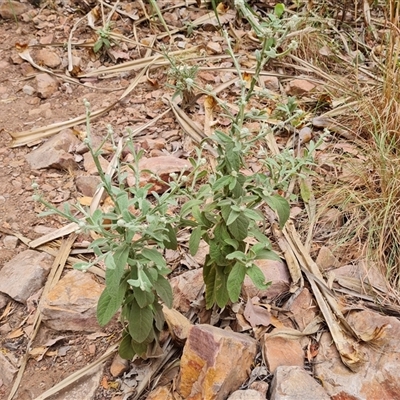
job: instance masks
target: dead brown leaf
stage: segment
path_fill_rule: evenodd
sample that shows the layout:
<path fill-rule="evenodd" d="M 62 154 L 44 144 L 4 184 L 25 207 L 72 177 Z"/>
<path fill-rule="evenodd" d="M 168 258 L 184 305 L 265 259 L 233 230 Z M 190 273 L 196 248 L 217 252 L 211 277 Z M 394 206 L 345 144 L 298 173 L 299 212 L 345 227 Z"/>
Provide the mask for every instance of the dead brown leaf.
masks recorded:
<path fill-rule="evenodd" d="M 253 328 L 258 325 L 267 326 L 271 324 L 271 315 L 269 311 L 263 307 L 259 305 L 255 305 L 254 302 L 258 302 L 259 298 L 255 297 L 251 299 L 248 299 L 245 308 L 243 315 Z"/>

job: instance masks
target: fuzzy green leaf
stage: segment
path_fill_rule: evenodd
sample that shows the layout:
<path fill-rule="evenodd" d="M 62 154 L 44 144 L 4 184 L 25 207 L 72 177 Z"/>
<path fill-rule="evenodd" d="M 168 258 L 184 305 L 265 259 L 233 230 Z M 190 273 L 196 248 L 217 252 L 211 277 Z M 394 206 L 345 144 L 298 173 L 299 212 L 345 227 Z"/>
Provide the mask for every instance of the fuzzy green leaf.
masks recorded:
<path fill-rule="evenodd" d="M 206 286 L 205 291 L 206 309 L 210 309 L 215 303 L 215 289 L 216 271 L 214 265 L 210 266 L 206 265 L 203 269 L 203 279 Z"/>
<path fill-rule="evenodd" d="M 133 340 L 132 339 L 131 344 L 133 350 L 138 356 L 143 358 L 146 356 L 147 350 L 148 345 L 145 343 L 139 343 Z"/>
<path fill-rule="evenodd" d="M 124 332 L 123 337 L 120 343 L 119 347 L 118 352 L 121 358 L 125 359 L 130 360 L 134 357 L 135 353 L 132 347 L 132 342 L 131 344 L 132 339 L 128 332 Z"/>
<path fill-rule="evenodd" d="M 122 304 L 125 292 L 125 284 L 116 292 L 111 293 L 108 287 L 105 288 L 100 296 L 97 307 L 97 317 L 98 321 L 101 326 L 105 326 L 112 318 L 121 306 Z"/>
<path fill-rule="evenodd" d="M 158 330 L 158 331 L 162 331 L 165 321 L 163 310 L 161 305 L 156 301 L 153 304 L 153 312 L 154 316 L 155 326 Z"/>
<path fill-rule="evenodd" d="M 231 210 L 230 214 L 229 215 L 227 222 L 226 220 L 226 225 L 228 226 L 235 222 L 237 219 L 241 214 L 241 213 L 234 210 Z"/>
<path fill-rule="evenodd" d="M 134 290 L 134 297 L 136 300 L 140 308 L 143 308 L 153 303 L 155 298 L 154 294 L 153 292 L 143 291 L 138 288 Z"/>
<path fill-rule="evenodd" d="M 215 192 L 220 190 L 226 186 L 228 186 L 233 178 L 232 176 L 228 175 L 229 176 L 224 176 L 220 178 L 216 181 L 212 187 L 213 191 Z"/>
<path fill-rule="evenodd" d="M 273 196 L 268 196 L 264 199 L 270 208 L 277 212 L 279 219 L 279 224 L 281 229 L 282 229 L 289 218 L 290 214 L 290 208 L 289 204 L 287 200 L 281 196 L 277 195 L 271 195 Z"/>
<path fill-rule="evenodd" d="M 153 314 L 149 305 L 141 309 L 134 299 L 130 305 L 129 322 L 129 332 L 133 340 L 138 343 L 141 343 L 146 340 L 152 328 L 153 320 Z"/>
<path fill-rule="evenodd" d="M 143 248 L 141 252 L 142 256 L 149 260 L 154 262 L 155 263 L 157 267 L 164 267 L 166 266 L 166 262 L 163 256 L 155 249 L 147 248 Z"/>
<path fill-rule="evenodd" d="M 193 230 L 189 239 L 189 250 L 191 255 L 193 256 L 197 253 L 202 235 L 202 230 L 200 226 L 198 226 Z"/>
<path fill-rule="evenodd" d="M 261 213 L 251 209 L 246 209 L 245 208 L 244 213 L 249 219 L 256 221 L 262 221 L 265 219 Z"/>
<path fill-rule="evenodd" d="M 249 220 L 248 219 L 244 214 L 240 214 L 236 220 L 228 226 L 228 228 L 229 232 L 233 235 L 236 240 L 241 241 L 245 239 L 248 235 Z"/>
<path fill-rule="evenodd" d="M 281 17 L 285 11 L 285 5 L 281 3 L 277 3 L 274 8 L 274 13 L 278 18 L 282 18 Z"/>
<path fill-rule="evenodd" d="M 94 54 L 95 53 L 96 53 L 102 48 L 103 44 L 103 40 L 101 38 L 97 40 L 93 47 Z"/>
<path fill-rule="evenodd" d="M 158 295 L 167 306 L 167 307 L 171 308 L 172 307 L 173 299 L 173 294 L 171 286 L 168 280 L 161 275 L 159 275 L 157 281 L 154 282 L 154 288 L 156 291 Z"/>
<path fill-rule="evenodd" d="M 308 183 L 306 179 L 300 179 L 300 191 L 301 197 L 305 203 L 309 203 L 311 197 L 311 193 L 312 189 L 310 184 Z"/>
<path fill-rule="evenodd" d="M 265 281 L 265 277 L 263 273 L 259 267 L 253 263 L 252 267 L 246 269 L 246 274 L 249 276 L 256 287 L 261 290 L 267 289 L 270 286 L 271 282 L 266 283 Z"/>
<path fill-rule="evenodd" d="M 172 250 L 176 250 L 178 245 L 177 243 L 177 239 L 175 230 L 172 226 L 171 224 L 166 224 L 166 227 L 168 231 L 167 235 L 168 237 L 168 239 L 164 240 L 164 246 L 168 249 Z"/>
<path fill-rule="evenodd" d="M 235 259 L 240 260 L 245 260 L 246 258 L 246 254 L 241 251 L 234 251 L 226 256 L 226 259 L 231 260 Z"/>
<path fill-rule="evenodd" d="M 277 261 L 281 261 L 281 259 L 275 252 L 271 250 L 264 249 L 256 252 L 256 259 L 267 259 Z"/>
<path fill-rule="evenodd" d="M 222 269 L 218 268 L 216 271 L 215 288 L 215 300 L 218 306 L 222 308 L 225 307 L 229 300 L 229 295 L 228 291 L 227 284 L 228 275 L 223 273 Z"/>
<path fill-rule="evenodd" d="M 236 302 L 239 298 L 242 286 L 246 273 L 246 268 L 243 263 L 237 262 L 232 269 L 228 277 L 227 284 L 227 288 L 231 302 Z"/>

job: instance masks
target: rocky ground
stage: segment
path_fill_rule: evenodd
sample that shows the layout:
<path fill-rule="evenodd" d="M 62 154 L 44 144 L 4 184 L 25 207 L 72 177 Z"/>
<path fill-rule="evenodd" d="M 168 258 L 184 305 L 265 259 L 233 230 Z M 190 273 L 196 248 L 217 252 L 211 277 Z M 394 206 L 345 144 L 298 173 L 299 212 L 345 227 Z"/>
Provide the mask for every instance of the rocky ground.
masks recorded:
<path fill-rule="evenodd" d="M 158 1 L 172 33 L 171 40 L 157 21 L 149 24 L 140 2 L 120 2 L 117 13 L 111 8 L 116 4 L 79 1 L 44 2 L 39 8 L 25 2 L 3 1 L 0 6 L 0 125 L 0 397 L 6 399 L 171 399 L 312 399 L 355 400 L 400 399 L 398 372 L 400 365 L 400 325 L 396 294 L 389 287 L 384 275 L 364 260 L 361 254 L 335 252 L 327 236 L 342 223 L 334 207 L 319 219 L 311 241 L 305 219 L 307 205 L 300 201 L 292 203 L 291 220 L 285 231 L 285 239 L 302 269 L 305 280 L 294 274 L 292 265 L 282 253 L 282 261 L 259 261 L 259 265 L 271 286 L 265 291 L 257 290 L 246 277 L 240 302 L 224 310 L 205 311 L 202 301 L 203 290 L 202 267 L 207 248 L 203 246 L 195 257 L 189 256 L 185 242 L 177 251 L 166 252 L 174 295 L 173 310 L 165 309 L 167 325 L 161 337 L 164 354 L 147 360 L 122 361 L 115 353 L 122 326 L 116 319 L 103 329 L 96 323 L 96 302 L 104 287 L 104 267 L 100 264 L 85 274 L 72 268 L 74 262 L 92 256 L 86 249 L 92 237 L 74 233 L 75 227 L 63 232 L 68 222 L 56 216 L 38 217 L 45 207 L 33 200 L 32 184 L 36 182 L 45 199 L 58 208 L 67 202 L 90 205 L 100 181 L 94 163 L 83 140 L 86 132 L 84 99 L 89 100 L 93 116 L 103 110 L 91 123 L 93 140 L 100 144 L 110 124 L 115 138 L 123 138 L 129 128 L 136 133 L 136 145 L 146 153 L 141 168 L 165 177 L 189 167 L 188 159 L 197 143 L 170 107 L 173 90 L 167 86 L 166 60 L 155 59 L 166 45 L 169 52 L 193 51 L 198 57 L 200 83 L 219 86 L 234 78 L 224 39 L 215 28 L 216 20 L 194 1 L 172 7 L 168 1 Z M 316 154 L 316 172 L 326 180 L 346 173 L 343 166 L 333 164 L 338 150 L 352 154 L 356 150 L 344 131 L 315 119 L 298 131 L 301 146 L 321 137 L 323 127 L 331 130 Z M 262 77 L 264 87 L 279 96 L 295 95 L 306 103 L 321 97 L 321 79 L 308 72 L 275 64 Z M 228 10 L 223 13 L 223 23 L 235 31 L 244 68 L 252 68 L 251 52 L 258 46 L 248 36 L 249 27 Z M 91 26 L 102 27 L 102 17 L 111 19 L 116 46 L 94 53 L 93 47 L 99 37 Z M 202 133 L 208 122 L 203 101 L 196 98 L 187 110 L 192 125 Z M 107 141 L 102 158 L 104 171 L 111 162 L 115 149 Z M 276 140 L 280 148 L 291 141 L 286 130 Z M 226 101 L 234 102 L 235 88 L 222 93 Z M 270 11 L 275 4 L 262 2 L 254 7 Z M 222 128 L 229 124 L 222 115 L 215 118 Z M 257 169 L 257 156 L 249 159 L 250 168 Z M 147 62 L 154 66 L 142 75 Z M 194 30 L 190 36 L 182 21 Z"/>

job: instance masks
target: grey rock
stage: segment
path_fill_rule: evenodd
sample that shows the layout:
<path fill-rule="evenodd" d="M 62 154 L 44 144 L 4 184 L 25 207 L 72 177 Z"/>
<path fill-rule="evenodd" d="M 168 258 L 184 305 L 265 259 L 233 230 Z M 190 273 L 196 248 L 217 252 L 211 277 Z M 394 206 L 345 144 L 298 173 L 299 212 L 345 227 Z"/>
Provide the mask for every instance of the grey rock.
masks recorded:
<path fill-rule="evenodd" d="M 270 400 L 330 400 L 330 396 L 326 392 L 323 387 L 316 382 L 303 368 L 295 366 L 281 366 L 277 368 L 271 384 L 271 395 Z"/>
<path fill-rule="evenodd" d="M 53 261 L 53 257 L 45 253 L 43 253 L 33 250 L 26 250 L 15 257 L 7 263 L 4 266 L 0 271 L 0 292 L 5 293 L 18 302 L 25 303 L 30 296 L 41 288 L 44 284 L 51 267 Z"/>

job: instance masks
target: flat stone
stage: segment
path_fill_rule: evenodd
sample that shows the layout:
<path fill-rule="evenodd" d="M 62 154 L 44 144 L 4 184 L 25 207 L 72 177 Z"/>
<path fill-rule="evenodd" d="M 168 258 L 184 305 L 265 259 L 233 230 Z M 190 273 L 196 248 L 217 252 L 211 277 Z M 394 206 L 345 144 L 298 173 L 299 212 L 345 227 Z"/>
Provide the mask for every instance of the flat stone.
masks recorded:
<path fill-rule="evenodd" d="M 298 340 L 292 340 L 281 337 L 269 337 L 267 335 L 262 344 L 268 368 L 271 373 L 274 373 L 279 366 L 295 366 L 304 367 L 304 352 L 300 343 Z"/>
<path fill-rule="evenodd" d="M 0 353 L 0 378 L 3 382 L 5 385 L 9 385 L 13 382 L 15 375 L 16 374 L 18 370 L 15 365 L 13 365 L 10 361 L 6 356 L 6 355 L 1 352 Z"/>
<path fill-rule="evenodd" d="M 279 83 L 279 79 L 275 76 L 264 76 L 260 77 L 264 83 L 265 88 L 275 92 L 278 92 L 280 87 Z"/>
<path fill-rule="evenodd" d="M 221 45 L 217 42 L 212 42 L 212 41 L 207 43 L 206 47 L 209 52 L 209 53 L 214 54 L 221 54 L 223 50 L 222 49 Z"/>
<path fill-rule="evenodd" d="M 31 96 L 35 93 L 35 89 L 31 86 L 27 85 L 24 85 L 22 89 L 23 93 L 27 94 L 27 95 Z"/>
<path fill-rule="evenodd" d="M 38 96 L 43 99 L 45 99 L 51 97 L 58 89 L 58 81 L 47 73 L 41 73 L 37 75 L 36 74 L 35 81 L 36 79 L 37 90 Z"/>
<path fill-rule="evenodd" d="M 183 313 L 188 312 L 191 308 L 191 303 L 198 298 L 200 292 L 203 288 L 204 283 L 203 276 L 203 272 L 202 268 L 200 269 L 192 270 L 185 272 L 170 279 L 170 283 L 173 290 L 173 308 L 178 310 Z"/>
<path fill-rule="evenodd" d="M 48 67 L 52 68 L 56 68 L 61 65 L 61 60 L 57 53 L 45 48 L 44 48 L 37 51 L 36 56 L 37 61 L 42 64 L 46 65 Z"/>
<path fill-rule="evenodd" d="M 154 191 L 158 193 L 162 193 L 169 188 L 168 183 L 171 179 L 170 174 L 174 173 L 178 175 L 184 172 L 188 173 L 192 169 L 192 165 L 188 160 L 182 159 L 172 156 L 158 156 L 160 157 L 142 158 L 139 162 L 139 168 L 141 172 L 140 179 L 140 185 L 143 186 L 150 183 L 154 186 L 150 187 L 150 191 Z M 127 179 L 128 186 L 133 186 L 135 183 L 135 178 L 133 175 L 129 175 Z"/>
<path fill-rule="evenodd" d="M 97 283 L 91 274 L 73 270 L 67 273 L 47 294 L 43 299 L 41 306 L 42 319 L 45 324 L 52 329 L 59 331 L 71 330 L 72 331 L 85 331 L 94 332 L 99 330 L 99 325 L 97 321 L 96 314 L 97 302 L 105 286 Z"/>
<path fill-rule="evenodd" d="M 197 325 L 192 327 L 185 345 L 181 361 L 181 373 L 178 391 L 182 397 L 188 400 L 199 400 L 203 399 L 214 400 L 225 400 L 229 394 L 238 389 L 247 379 L 257 351 L 257 345 L 255 340 L 248 336 L 221 329 L 210 325 Z"/>
<path fill-rule="evenodd" d="M 266 397 L 264 396 L 259 392 L 255 390 L 251 389 L 246 389 L 248 390 L 238 390 L 234 392 L 229 396 L 227 400 L 265 400 Z"/>
<path fill-rule="evenodd" d="M 26 3 L 22 3 L 15 1 L 10 0 L 6 0 L 1 3 L 0 8 L 0 16 L 5 19 L 15 19 L 15 17 L 25 13 L 29 11 L 32 8 Z"/>
<path fill-rule="evenodd" d="M 316 380 L 311 377 L 303 368 L 292 366 L 282 366 L 277 368 L 271 384 L 271 395 L 270 400 L 329 400 L 331 399 L 322 386 L 318 384 Z"/>
<path fill-rule="evenodd" d="M 316 262 L 321 271 L 323 271 L 327 270 L 331 268 L 336 268 L 340 265 L 338 261 L 329 248 L 325 246 L 322 246 L 319 252 L 317 257 Z"/>
<path fill-rule="evenodd" d="M 308 93 L 313 90 L 316 86 L 316 85 L 306 80 L 302 79 L 295 79 L 291 81 L 290 81 L 286 88 L 287 95 L 288 94 L 292 96 L 302 96 Z"/>
<path fill-rule="evenodd" d="M 74 382 L 61 391 L 55 395 L 50 397 L 53 400 L 93 400 L 100 383 L 103 373 L 103 366 L 99 365 L 94 372 L 89 375 Z"/>
<path fill-rule="evenodd" d="M 26 303 L 27 299 L 44 285 L 46 278 L 50 271 L 52 264 L 54 258 L 46 253 L 42 253 L 34 250 L 27 250 L 20 253 L 6 264 L 4 266 L 0 271 L 0 292 L 4 293 L 19 302 Z"/>
<path fill-rule="evenodd" d="M 283 262 L 271 260 L 263 259 L 261 260 L 255 260 L 255 264 L 260 268 L 264 275 L 266 282 L 272 282 L 270 286 L 267 289 L 263 290 L 256 288 L 250 278 L 246 275 L 243 285 L 242 293 L 247 295 L 250 298 L 256 297 L 263 298 L 268 297 L 268 299 L 273 299 L 284 293 L 288 292 L 290 284 L 290 275 L 286 265 Z"/>
<path fill-rule="evenodd" d="M 18 238 L 14 236 L 8 235 L 3 238 L 3 243 L 5 248 L 10 249 L 15 249 L 17 246 L 19 238 L 18 240 Z"/>
<path fill-rule="evenodd" d="M 71 169 L 75 169 L 78 167 L 73 155 L 68 152 L 72 151 L 80 142 L 79 140 L 73 133 L 71 129 L 65 129 L 53 136 L 42 145 L 25 156 L 29 164 L 32 169 L 53 168 L 65 170 Z"/>
<path fill-rule="evenodd" d="M 357 372 L 350 371 L 342 362 L 335 346 L 329 333 L 324 333 L 320 340 L 318 353 L 315 359 L 315 375 L 322 382 L 325 389 L 333 400 L 354 400 L 397 399 L 400 392 L 399 372 L 400 368 L 400 321 L 394 317 L 384 316 L 372 311 L 366 310 L 358 312 L 352 312 L 347 319 L 351 327 L 365 339 L 374 339 L 374 345 L 359 343 L 358 350 L 364 360 Z"/>
<path fill-rule="evenodd" d="M 295 320 L 299 330 L 303 331 L 309 323 L 311 323 L 315 317 L 319 314 L 319 309 L 316 303 L 314 298 L 310 292 L 307 288 L 303 288 L 301 292 L 291 304 L 289 308 L 293 315 L 294 320 Z"/>
<path fill-rule="evenodd" d="M 93 197 L 95 193 L 101 182 L 101 180 L 98 176 L 94 176 L 90 175 L 91 176 L 80 176 L 76 177 L 75 182 L 77 188 L 79 192 L 83 194 L 84 196 Z"/>

